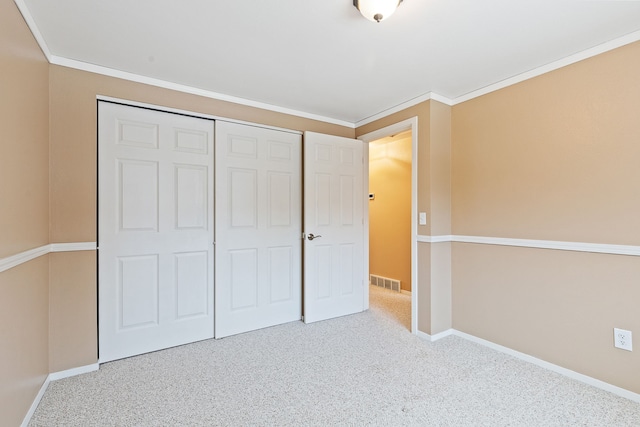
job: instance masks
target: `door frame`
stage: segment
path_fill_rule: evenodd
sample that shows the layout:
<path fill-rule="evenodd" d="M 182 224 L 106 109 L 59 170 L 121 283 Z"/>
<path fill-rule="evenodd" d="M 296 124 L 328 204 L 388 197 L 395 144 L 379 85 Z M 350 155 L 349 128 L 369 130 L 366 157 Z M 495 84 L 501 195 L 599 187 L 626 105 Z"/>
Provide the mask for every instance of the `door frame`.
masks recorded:
<path fill-rule="evenodd" d="M 364 142 L 364 157 L 368 160 L 364 162 L 364 178 L 365 194 L 369 193 L 368 185 L 369 179 L 369 143 L 405 131 L 411 131 L 412 149 L 411 174 L 411 286 L 411 334 L 418 334 L 417 320 L 418 306 L 418 265 L 417 261 L 418 229 L 418 193 L 417 189 L 418 175 L 418 116 L 407 119 L 357 137 Z M 365 203 L 364 208 L 365 232 L 365 259 L 364 263 L 365 283 L 369 283 L 369 204 Z M 367 286 L 364 293 L 364 308 L 369 309 L 369 287 Z"/>

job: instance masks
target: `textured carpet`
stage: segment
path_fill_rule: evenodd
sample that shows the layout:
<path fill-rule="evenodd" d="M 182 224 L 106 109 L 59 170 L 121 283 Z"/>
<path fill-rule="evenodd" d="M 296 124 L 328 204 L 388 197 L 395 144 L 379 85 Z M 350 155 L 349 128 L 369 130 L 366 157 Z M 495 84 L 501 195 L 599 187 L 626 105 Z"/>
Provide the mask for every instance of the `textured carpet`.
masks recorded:
<path fill-rule="evenodd" d="M 454 336 L 432 343 L 426 342 L 409 333 L 410 306 L 409 297 L 371 286 L 371 309 L 364 313 L 308 325 L 296 322 L 219 340 L 210 340 L 105 364 L 96 372 L 52 382 L 31 421 L 30 426 L 323 426 L 329 425 L 438 426 L 640 426 L 640 404 L 566 378 L 555 373 Z"/>

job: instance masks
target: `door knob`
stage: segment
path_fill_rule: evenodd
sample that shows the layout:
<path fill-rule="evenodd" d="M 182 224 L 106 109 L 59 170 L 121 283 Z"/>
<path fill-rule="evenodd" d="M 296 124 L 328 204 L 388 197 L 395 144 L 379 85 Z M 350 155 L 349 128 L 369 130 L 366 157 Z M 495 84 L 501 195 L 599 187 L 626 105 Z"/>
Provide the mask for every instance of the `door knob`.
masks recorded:
<path fill-rule="evenodd" d="M 320 235 L 315 235 L 311 233 L 309 235 L 308 233 L 307 239 L 311 241 L 317 238 L 323 237 Z"/>

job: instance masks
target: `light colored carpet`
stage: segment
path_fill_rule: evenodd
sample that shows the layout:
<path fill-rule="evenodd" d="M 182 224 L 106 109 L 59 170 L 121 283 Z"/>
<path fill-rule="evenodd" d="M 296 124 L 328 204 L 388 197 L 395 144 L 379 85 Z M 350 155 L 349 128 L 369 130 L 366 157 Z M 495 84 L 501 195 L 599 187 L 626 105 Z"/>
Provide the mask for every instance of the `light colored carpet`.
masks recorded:
<path fill-rule="evenodd" d="M 296 322 L 219 340 L 210 340 L 105 364 L 96 372 L 51 382 L 29 426 L 324 426 L 331 425 L 432 426 L 640 426 L 640 404 L 566 378 L 541 368 L 454 336 L 430 344 L 408 332 L 410 302 L 407 296 L 371 286 L 371 309 L 364 313 L 308 325 Z M 396 308 L 385 313 L 385 304 Z"/>

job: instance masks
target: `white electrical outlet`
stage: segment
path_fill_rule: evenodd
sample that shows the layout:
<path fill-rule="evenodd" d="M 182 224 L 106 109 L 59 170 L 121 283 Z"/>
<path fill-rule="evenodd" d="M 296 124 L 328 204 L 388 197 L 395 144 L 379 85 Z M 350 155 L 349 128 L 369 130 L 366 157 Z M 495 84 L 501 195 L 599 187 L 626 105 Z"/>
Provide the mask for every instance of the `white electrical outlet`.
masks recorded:
<path fill-rule="evenodd" d="M 615 328 L 614 329 L 614 347 L 622 349 L 632 351 L 632 333 L 631 331 Z"/>

